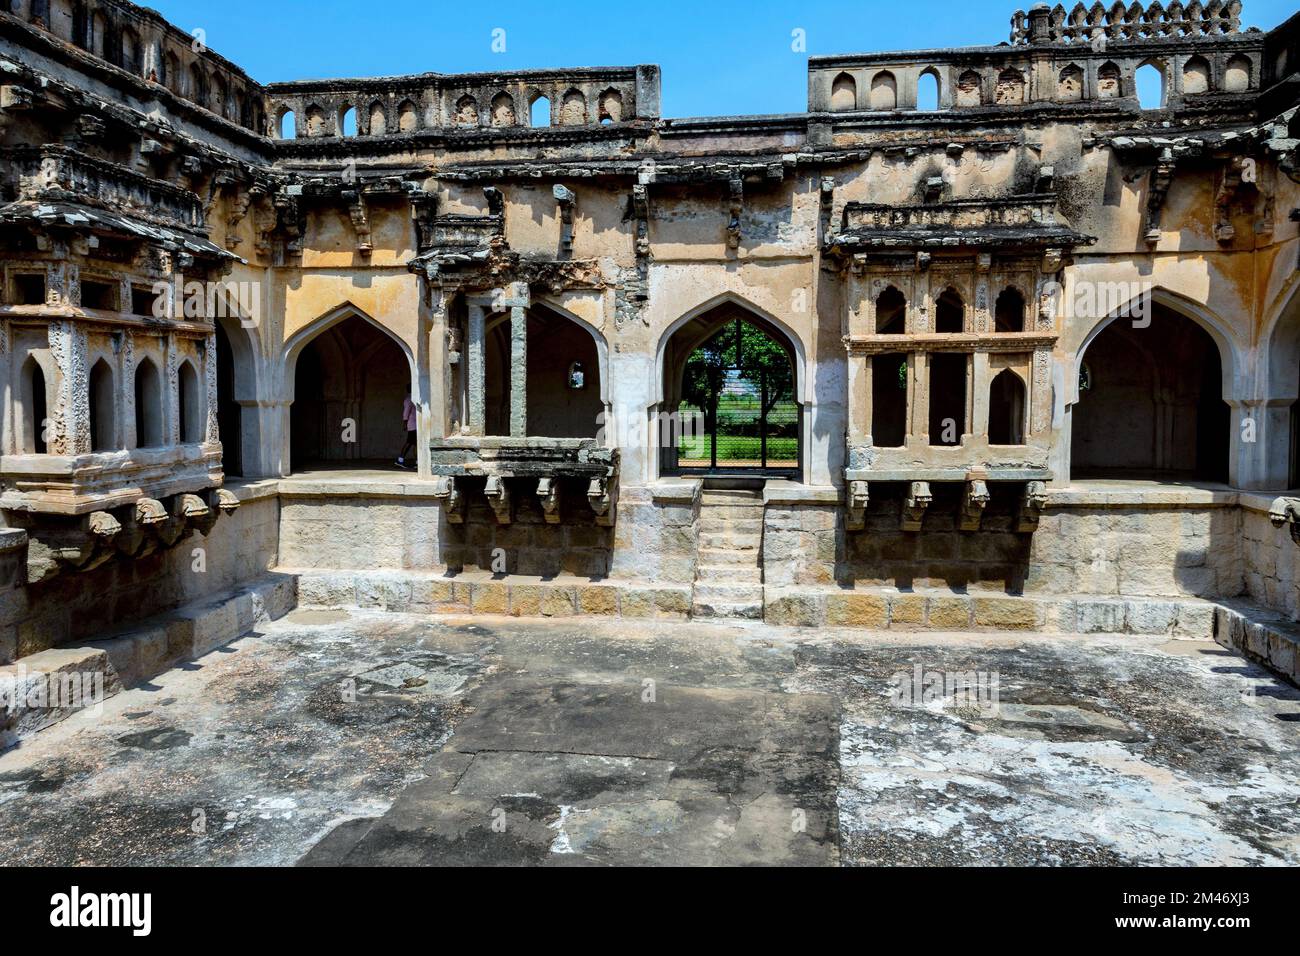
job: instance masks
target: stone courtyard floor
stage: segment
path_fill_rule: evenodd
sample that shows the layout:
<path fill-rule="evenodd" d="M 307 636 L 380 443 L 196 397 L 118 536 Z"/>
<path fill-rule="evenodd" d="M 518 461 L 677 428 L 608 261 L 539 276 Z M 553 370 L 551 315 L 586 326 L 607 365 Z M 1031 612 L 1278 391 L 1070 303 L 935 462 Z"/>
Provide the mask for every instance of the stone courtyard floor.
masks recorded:
<path fill-rule="evenodd" d="M 1211 643 L 1110 637 L 907 635 L 711 624 L 435 619 L 375 612 L 301 611 L 202 659 L 107 701 L 100 716 L 73 718 L 0 757 L 0 864 L 1065 864 L 1300 864 L 1300 693 Z M 996 709 L 948 696 L 906 707 L 892 696 L 896 674 L 910 687 L 918 664 L 925 678 L 977 671 L 996 679 Z"/>

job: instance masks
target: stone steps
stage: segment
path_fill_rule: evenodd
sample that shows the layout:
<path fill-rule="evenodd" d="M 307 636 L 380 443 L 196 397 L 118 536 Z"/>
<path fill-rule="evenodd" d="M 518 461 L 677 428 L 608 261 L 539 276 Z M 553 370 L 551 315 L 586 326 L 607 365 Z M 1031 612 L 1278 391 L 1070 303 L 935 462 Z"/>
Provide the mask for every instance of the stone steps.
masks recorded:
<path fill-rule="evenodd" d="M 709 586 L 716 584 L 723 585 L 762 585 L 761 569 L 755 566 L 730 564 L 716 565 L 702 565 L 697 565 L 697 588 L 702 585 Z"/>
<path fill-rule="evenodd" d="M 727 568 L 734 571 L 737 566 L 757 567 L 758 555 L 754 553 L 757 549 L 757 545 L 746 548 L 724 547 L 715 548 L 711 547 L 701 547 L 698 552 L 697 559 L 697 567 Z"/>
<path fill-rule="evenodd" d="M 706 489 L 702 495 L 699 526 L 700 534 L 692 612 L 693 616 L 707 618 L 762 619 L 764 605 L 761 558 L 764 505 L 762 491 L 747 489 Z"/>
<path fill-rule="evenodd" d="M 701 531 L 699 541 L 700 550 L 712 550 L 716 549 L 744 551 L 753 555 L 753 560 L 757 563 L 759 559 L 758 552 L 761 548 L 762 539 L 760 534 L 731 534 L 724 532 L 711 532 Z"/>
<path fill-rule="evenodd" d="M 697 582 L 694 592 L 692 614 L 697 617 L 761 619 L 763 615 L 763 588 L 761 583 L 712 583 L 702 584 Z"/>
<path fill-rule="evenodd" d="M 761 517 L 741 519 L 713 517 L 702 517 L 700 523 L 700 529 L 701 533 L 722 534 L 761 534 L 763 522 Z"/>

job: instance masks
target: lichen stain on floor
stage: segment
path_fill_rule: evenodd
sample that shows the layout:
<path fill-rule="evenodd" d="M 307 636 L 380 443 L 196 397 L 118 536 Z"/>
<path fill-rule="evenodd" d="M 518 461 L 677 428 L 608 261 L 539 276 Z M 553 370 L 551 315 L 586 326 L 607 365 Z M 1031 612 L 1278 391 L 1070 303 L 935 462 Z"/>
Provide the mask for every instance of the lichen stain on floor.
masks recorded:
<path fill-rule="evenodd" d="M 98 716 L 74 718 L 0 756 L 0 864 L 845 864 L 1295 864 L 1300 861 L 1300 694 L 1212 644 L 1127 638 L 814 632 L 750 625 L 430 618 L 359 611 L 302 612 L 108 701 Z M 996 707 L 975 708 L 948 695 L 901 707 L 894 689 L 919 666 L 924 674 L 982 674 L 996 678 Z"/>

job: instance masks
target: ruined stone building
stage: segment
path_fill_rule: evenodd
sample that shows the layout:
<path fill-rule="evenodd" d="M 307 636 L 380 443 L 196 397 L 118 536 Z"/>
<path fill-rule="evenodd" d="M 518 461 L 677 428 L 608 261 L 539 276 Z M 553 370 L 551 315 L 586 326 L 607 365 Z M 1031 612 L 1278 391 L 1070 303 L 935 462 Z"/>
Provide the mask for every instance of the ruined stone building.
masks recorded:
<path fill-rule="evenodd" d="M 1009 41 L 996 46 L 810 58 L 806 113 L 674 119 L 660 116 L 660 72 L 653 65 L 260 83 L 152 11 L 118 0 L 5 0 L 0 19 L 0 247 L 3 251 L 0 665 L 123 634 L 106 652 L 124 681 L 209 648 L 298 603 L 522 615 L 737 616 L 799 625 L 1211 634 L 1294 677 L 1300 577 L 1300 409 L 1300 16 L 1270 32 L 1243 27 L 1238 1 L 1037 8 L 1013 14 Z M 397 470 L 407 391 L 417 409 L 417 468 Z M 1159 101 L 1139 98 L 1140 72 L 1157 77 Z"/>

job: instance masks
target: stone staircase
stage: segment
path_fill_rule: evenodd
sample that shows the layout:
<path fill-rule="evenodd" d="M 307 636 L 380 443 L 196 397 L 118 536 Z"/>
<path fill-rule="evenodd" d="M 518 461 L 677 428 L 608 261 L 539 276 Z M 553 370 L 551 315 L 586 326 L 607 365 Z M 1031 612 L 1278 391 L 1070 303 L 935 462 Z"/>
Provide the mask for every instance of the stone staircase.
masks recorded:
<path fill-rule="evenodd" d="M 762 489 L 705 488 L 701 502 L 698 559 L 692 611 L 694 617 L 763 619 L 763 583 L 761 561 L 762 533 L 764 506 Z"/>

